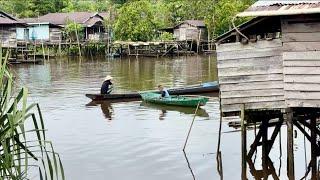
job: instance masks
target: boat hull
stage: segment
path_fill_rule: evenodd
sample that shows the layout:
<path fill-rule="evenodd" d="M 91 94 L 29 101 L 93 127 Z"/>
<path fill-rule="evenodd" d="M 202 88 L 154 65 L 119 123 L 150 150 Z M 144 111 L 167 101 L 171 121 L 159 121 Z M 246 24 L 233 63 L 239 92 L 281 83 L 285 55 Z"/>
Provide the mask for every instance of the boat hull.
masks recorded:
<path fill-rule="evenodd" d="M 169 89 L 168 91 L 170 95 L 182 95 L 199 94 L 203 94 L 207 93 L 218 92 L 219 90 L 218 84 L 214 83 L 214 84 L 207 86 L 191 86 L 183 88 L 181 88 Z M 133 92 L 131 93 L 127 93 L 119 94 L 121 93 L 115 94 L 104 94 L 106 95 L 100 94 L 86 94 L 87 97 L 95 101 L 106 100 L 114 100 L 119 99 L 117 100 L 126 99 L 136 99 L 138 100 L 142 98 L 138 92 Z M 156 92 L 158 91 L 153 91 Z"/>
<path fill-rule="evenodd" d="M 173 106 L 177 106 L 192 107 L 203 106 L 207 103 L 209 99 L 207 97 L 197 96 L 191 96 L 193 97 L 187 96 L 171 96 L 167 98 L 162 98 L 161 99 L 160 94 L 154 93 L 141 93 L 141 94 L 143 101 L 150 103 L 168 105 Z"/>

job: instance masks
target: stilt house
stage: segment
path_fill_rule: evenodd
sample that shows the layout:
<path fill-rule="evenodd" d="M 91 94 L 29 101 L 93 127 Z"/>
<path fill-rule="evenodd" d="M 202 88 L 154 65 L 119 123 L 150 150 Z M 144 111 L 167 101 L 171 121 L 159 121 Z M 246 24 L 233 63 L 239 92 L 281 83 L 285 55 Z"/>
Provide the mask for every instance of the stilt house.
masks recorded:
<path fill-rule="evenodd" d="M 207 30 L 204 21 L 198 20 L 186 20 L 175 26 L 173 29 L 174 36 L 176 40 L 183 41 L 188 40 L 199 41 L 206 40 L 207 38 Z"/>
<path fill-rule="evenodd" d="M 241 17 L 254 17 L 253 19 L 226 33 L 217 39 L 216 45 L 218 66 L 218 75 L 220 87 L 221 110 L 225 116 L 241 111 L 241 131 L 242 179 L 247 179 L 247 163 L 252 175 L 257 179 L 268 179 L 268 175 L 275 179 L 280 179 L 275 172 L 270 171 L 273 167 L 269 154 L 284 122 L 287 124 L 287 175 L 289 180 L 295 180 L 294 146 L 293 131 L 295 126 L 310 142 L 310 161 L 305 176 L 311 171 L 311 179 L 319 179 L 319 173 L 317 163 L 317 159 L 320 154 L 320 144 L 318 140 L 320 136 L 320 132 L 317 126 L 317 119 L 320 113 L 320 0 L 314 0 L 310 1 L 292 0 L 281 1 L 273 0 L 257 2 L 245 11 L 236 16 Z M 256 136 L 247 153 L 246 127 L 250 122 L 261 122 Z M 253 158 L 253 153 L 261 146 L 262 170 L 257 170 Z M 269 134 L 271 125 L 274 131 Z M 275 122 L 270 121 L 276 118 Z"/>
<path fill-rule="evenodd" d="M 84 30 L 83 34 L 84 34 L 83 40 L 100 40 L 104 39 L 105 32 L 103 24 L 103 17 L 98 14 L 99 13 L 83 12 L 75 12 L 71 13 L 50 13 L 46 15 L 39 17 L 40 22 L 48 22 L 55 25 L 65 27 L 67 26 L 68 22 L 74 22 L 83 26 Z"/>
<path fill-rule="evenodd" d="M 12 48 L 17 46 L 16 29 L 19 27 L 25 27 L 25 24 L 17 20 L 17 19 L 10 15 L 2 11 L 0 11 L 0 42 L 2 47 Z"/>
<path fill-rule="evenodd" d="M 17 28 L 17 37 L 18 41 L 36 41 L 54 43 L 58 43 L 62 42 L 62 38 L 63 31 L 62 26 L 55 25 L 51 23 L 47 22 L 43 22 L 41 21 L 37 18 L 27 18 L 20 20 L 28 25 L 26 28 Z"/>
<path fill-rule="evenodd" d="M 216 44 L 218 65 L 218 73 L 221 95 L 221 104 L 223 113 L 239 111 L 241 106 L 244 105 L 246 110 L 269 110 L 301 107 L 316 108 L 320 108 L 320 1 L 316 0 L 310 1 L 304 1 L 288 0 L 286 1 L 258 1 L 247 10 L 237 15 L 239 17 L 254 17 L 253 19 L 226 33 L 219 37 Z"/>

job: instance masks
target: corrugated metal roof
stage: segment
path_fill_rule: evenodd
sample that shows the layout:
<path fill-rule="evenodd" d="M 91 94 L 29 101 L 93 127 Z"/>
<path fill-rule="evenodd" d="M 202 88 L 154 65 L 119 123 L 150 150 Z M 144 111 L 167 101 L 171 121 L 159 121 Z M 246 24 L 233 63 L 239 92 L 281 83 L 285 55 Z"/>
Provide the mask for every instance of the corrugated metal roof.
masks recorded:
<path fill-rule="evenodd" d="M 24 24 L 22 22 L 16 21 L 8 18 L 2 17 L 0 15 L 0 24 L 3 25 L 9 25 L 20 24 Z"/>
<path fill-rule="evenodd" d="M 16 25 L 25 26 L 25 23 L 24 23 L 16 18 L 10 15 L 9 14 L 2 11 L 0 11 L 0 25 Z"/>
<path fill-rule="evenodd" d="M 50 13 L 45 15 L 38 18 L 39 20 L 39 22 L 50 22 L 51 24 L 58 25 L 65 25 L 69 20 L 81 24 L 88 26 L 92 26 L 92 18 L 97 20 L 98 18 L 102 23 L 103 21 L 103 16 L 102 18 L 99 14 L 90 12 L 73 12 L 71 13 Z"/>
<path fill-rule="evenodd" d="M 88 20 L 87 20 L 85 24 L 89 27 L 91 27 L 95 25 L 103 25 L 103 21 L 100 20 L 102 19 L 97 17 L 93 17 L 91 18 Z"/>
<path fill-rule="evenodd" d="M 7 18 L 12 20 L 17 21 L 17 18 L 16 18 L 9 14 L 5 12 L 0 10 L 0 17 Z"/>
<path fill-rule="evenodd" d="M 20 22 L 27 23 L 35 23 L 39 22 L 39 19 L 37 18 L 24 18 L 20 19 Z"/>
<path fill-rule="evenodd" d="M 305 1 L 297 0 L 291 0 L 283 1 L 273 0 L 265 1 L 267 0 L 263 0 L 257 2 L 246 10 L 244 12 L 237 14 L 238 17 L 259 16 L 273 16 L 290 15 L 309 14 L 313 14 L 320 13 L 320 0 Z"/>
<path fill-rule="evenodd" d="M 204 21 L 200 20 L 186 20 L 180 23 L 173 28 L 175 28 L 179 26 L 180 26 L 180 25 L 185 23 L 191 25 L 191 26 L 200 27 L 205 27 L 205 25 Z"/>
<path fill-rule="evenodd" d="M 310 3 L 319 3 L 320 1 L 320 0 L 261 0 L 257 1 L 254 5 L 251 6 L 268 6 L 276 4 L 293 4 Z"/>
<path fill-rule="evenodd" d="M 19 22 L 24 23 L 31 26 L 34 25 L 41 25 L 39 24 L 44 25 L 49 25 L 51 27 L 62 27 L 58 25 L 55 25 L 47 21 L 48 22 L 44 21 L 40 21 L 40 19 L 38 18 L 22 18 L 24 19 L 20 19 Z"/>

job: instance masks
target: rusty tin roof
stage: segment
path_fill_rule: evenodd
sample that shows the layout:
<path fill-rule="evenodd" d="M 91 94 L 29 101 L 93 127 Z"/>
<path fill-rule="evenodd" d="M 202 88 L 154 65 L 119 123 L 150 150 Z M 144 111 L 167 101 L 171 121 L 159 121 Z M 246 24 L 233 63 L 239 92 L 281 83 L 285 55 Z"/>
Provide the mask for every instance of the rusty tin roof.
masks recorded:
<path fill-rule="evenodd" d="M 309 14 L 313 14 L 320 13 L 320 0 L 285 0 L 260 0 L 243 12 L 242 12 L 236 15 L 239 17 L 258 16 L 273 16 L 290 15 Z"/>
<path fill-rule="evenodd" d="M 181 25 L 184 24 L 188 24 L 192 26 L 199 27 L 206 27 L 204 21 L 202 20 L 186 20 L 176 25 L 174 28 L 176 28 Z"/>
<path fill-rule="evenodd" d="M 8 18 L 0 17 L 0 24 L 12 25 L 15 24 L 22 24 L 19 22 Z"/>
<path fill-rule="evenodd" d="M 0 11 L 0 24 L 3 25 L 24 25 L 24 23 L 19 21 L 18 19 L 2 11 Z"/>
<path fill-rule="evenodd" d="M 43 16 L 40 16 L 38 21 L 41 22 L 48 22 L 55 25 L 59 25 L 61 26 L 65 25 L 68 21 L 72 21 L 86 26 L 89 27 L 93 26 L 96 23 L 102 23 L 103 21 L 103 17 L 97 13 L 87 12 L 73 12 L 69 13 L 50 13 Z"/>

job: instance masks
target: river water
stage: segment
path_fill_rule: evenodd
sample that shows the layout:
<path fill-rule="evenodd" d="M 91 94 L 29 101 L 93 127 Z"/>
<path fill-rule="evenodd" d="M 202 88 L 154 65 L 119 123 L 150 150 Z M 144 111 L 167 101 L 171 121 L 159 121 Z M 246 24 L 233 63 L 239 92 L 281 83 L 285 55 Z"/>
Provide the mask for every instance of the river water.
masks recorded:
<path fill-rule="evenodd" d="M 100 180 L 188 180 L 196 179 L 201 180 L 220 179 L 220 174 L 217 170 L 216 154 L 218 141 L 219 118 L 219 105 L 217 97 L 211 97 L 207 105 L 201 108 L 196 117 L 186 150 L 185 155 L 182 150 L 193 116 L 194 108 L 177 108 L 147 105 L 140 101 L 124 102 L 113 102 L 93 103 L 85 97 L 85 93 L 97 93 L 104 77 L 111 74 L 114 78 L 115 92 L 136 91 L 154 89 L 159 83 L 167 87 L 177 87 L 217 80 L 216 61 L 214 57 L 206 56 L 190 56 L 188 57 L 162 58 L 133 58 L 119 59 L 91 58 L 82 60 L 61 58 L 47 61 L 42 65 L 16 65 L 12 68 L 16 74 L 18 82 L 29 87 L 31 102 L 39 102 L 44 115 L 48 139 L 52 140 L 56 151 L 60 154 L 65 169 L 66 179 L 75 180 L 85 180 L 89 179 Z M 241 179 L 241 146 L 240 131 L 229 127 L 226 120 L 222 125 L 222 135 L 221 146 L 223 175 L 223 179 Z M 280 140 L 279 135 L 270 155 L 277 173 L 280 179 L 286 179 L 286 138 L 284 129 Z M 295 142 L 296 174 L 303 176 L 305 167 L 303 136 L 299 135 Z M 248 143 L 252 142 L 254 137 L 254 130 L 249 130 L 248 135 Z M 262 166 L 259 151 L 256 161 L 257 169 Z M 248 171 L 249 178 L 253 178 Z"/>

